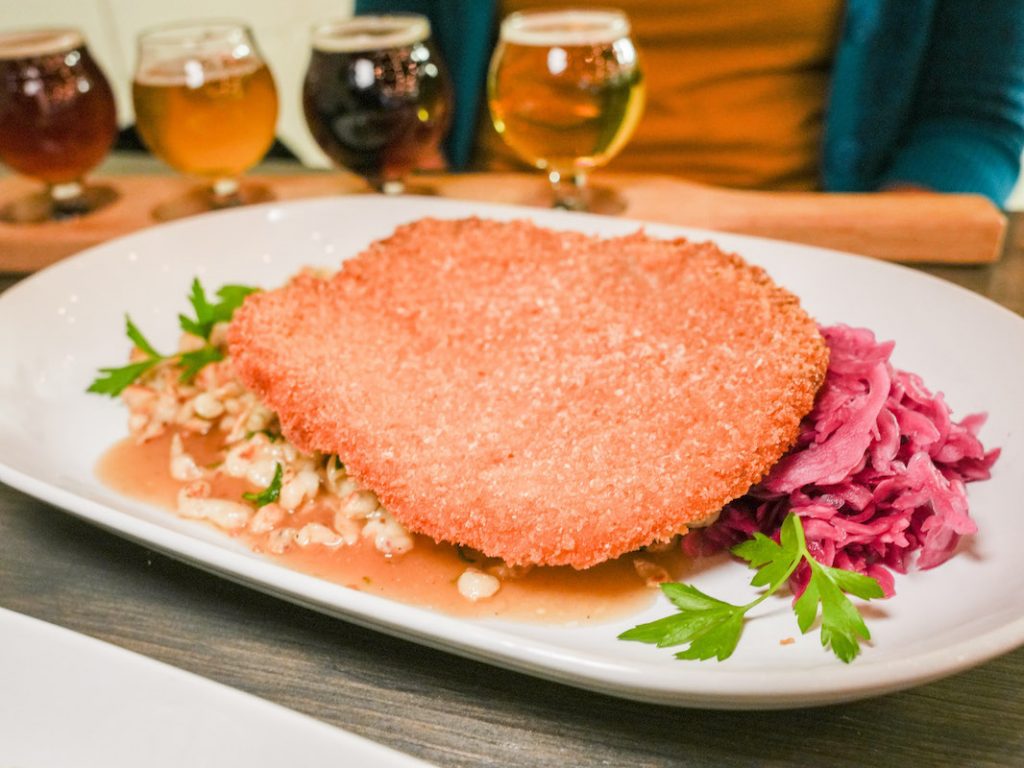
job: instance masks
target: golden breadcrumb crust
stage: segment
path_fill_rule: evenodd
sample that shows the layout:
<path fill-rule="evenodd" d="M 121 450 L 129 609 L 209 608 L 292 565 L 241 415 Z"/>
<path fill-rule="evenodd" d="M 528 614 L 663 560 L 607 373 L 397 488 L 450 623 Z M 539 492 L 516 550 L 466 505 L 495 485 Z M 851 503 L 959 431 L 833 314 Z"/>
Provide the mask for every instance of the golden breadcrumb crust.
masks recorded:
<path fill-rule="evenodd" d="M 236 314 L 229 333 L 230 352 L 239 377 L 279 414 L 286 435 L 300 450 L 336 453 L 396 518 L 413 531 L 477 549 L 512 564 L 568 564 L 582 569 L 706 522 L 727 502 L 747 492 L 790 447 L 825 375 L 829 352 L 811 317 L 761 270 L 709 243 L 658 240 L 639 233 L 611 240 L 540 228 L 527 221 L 423 220 L 405 226 L 347 262 L 332 279 L 301 276 L 284 288 L 251 296 Z"/>

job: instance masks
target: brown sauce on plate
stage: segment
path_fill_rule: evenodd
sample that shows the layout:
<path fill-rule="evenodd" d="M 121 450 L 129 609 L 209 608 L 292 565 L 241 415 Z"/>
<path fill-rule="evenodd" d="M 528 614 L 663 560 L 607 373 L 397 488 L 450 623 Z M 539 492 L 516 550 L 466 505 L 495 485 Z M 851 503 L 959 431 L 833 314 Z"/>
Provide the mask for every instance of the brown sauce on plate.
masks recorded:
<path fill-rule="evenodd" d="M 321 545 L 294 546 L 282 554 L 271 554 L 266 550 L 267 536 L 244 532 L 223 534 L 242 539 L 255 551 L 293 569 L 357 590 L 462 617 L 509 619 L 549 623 L 568 623 L 610 620 L 635 613 L 650 604 L 658 591 L 638 575 L 633 561 L 639 557 L 663 567 L 673 579 L 679 579 L 692 565 L 675 546 L 668 552 L 630 554 L 583 571 L 567 567 L 535 567 L 523 576 L 501 579 L 501 589 L 493 596 L 473 603 L 459 593 L 455 583 L 468 566 L 485 570 L 501 561 L 415 534 L 415 546 L 407 553 L 389 558 L 374 548 L 372 540 L 362 538 L 354 545 L 332 548 Z M 185 484 L 170 477 L 169 464 L 171 433 L 139 445 L 131 437 L 116 444 L 99 461 L 96 472 L 101 481 L 121 494 L 175 511 L 178 491 Z M 221 456 L 216 436 L 203 437 L 181 433 L 187 450 L 200 466 L 215 464 Z M 287 526 L 298 527 L 313 521 L 330 526 L 331 512 L 314 506 L 288 516 Z M 213 482 L 213 496 L 237 500 L 244 491 L 256 490 L 243 481 L 227 478 Z"/>

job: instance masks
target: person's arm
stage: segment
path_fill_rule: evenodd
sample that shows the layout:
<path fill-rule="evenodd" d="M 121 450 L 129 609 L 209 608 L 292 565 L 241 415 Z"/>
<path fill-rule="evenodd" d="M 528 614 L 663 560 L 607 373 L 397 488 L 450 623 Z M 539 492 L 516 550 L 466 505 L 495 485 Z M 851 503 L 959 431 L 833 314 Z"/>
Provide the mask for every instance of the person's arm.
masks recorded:
<path fill-rule="evenodd" d="M 454 169 L 463 169 L 470 160 L 476 133 L 478 115 L 485 87 L 486 72 L 493 42 L 493 25 L 496 0 L 356 0 L 355 9 L 356 14 L 377 14 L 411 12 L 427 16 L 431 23 L 433 38 L 448 66 L 454 89 L 454 109 L 450 131 L 445 143 L 445 152 L 450 166 Z"/>
<path fill-rule="evenodd" d="M 940 0 L 918 92 L 907 129 L 892 163 L 879 181 L 879 188 L 919 187 L 948 192 L 975 192 L 1002 204 L 1011 191 L 1018 176 L 1024 141 L 1024 3 L 1014 0 Z"/>

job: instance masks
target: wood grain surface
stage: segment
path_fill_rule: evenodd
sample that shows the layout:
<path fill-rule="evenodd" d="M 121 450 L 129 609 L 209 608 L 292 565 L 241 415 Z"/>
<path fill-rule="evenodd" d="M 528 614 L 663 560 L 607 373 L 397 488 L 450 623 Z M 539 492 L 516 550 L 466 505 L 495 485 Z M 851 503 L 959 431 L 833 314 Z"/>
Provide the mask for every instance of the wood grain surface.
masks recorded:
<path fill-rule="evenodd" d="M 592 210 L 642 220 L 784 239 L 903 262 L 969 264 L 994 262 L 1001 251 L 1005 228 L 1005 217 L 986 199 L 972 195 L 771 193 L 718 189 L 660 176 L 604 173 L 596 175 Z M 117 201 L 94 214 L 70 220 L 29 225 L 0 222 L 0 271 L 31 271 L 103 241 L 155 224 L 152 212 L 162 204 L 185 197 L 195 182 L 174 175 L 122 174 L 98 175 L 94 182 L 117 191 Z M 537 175 L 511 173 L 419 176 L 410 183 L 410 191 L 461 199 L 550 207 L 551 197 L 544 180 Z M 281 201 L 368 191 L 364 183 L 350 173 L 293 173 L 246 177 Z M 24 178 L 0 178 L 0 210 L 31 194 L 37 186 Z"/>
<path fill-rule="evenodd" d="M 0 485 L 0 606 L 68 627 L 262 697 L 443 766 L 852 766 L 1024 766 L 1024 647 L 968 672 L 905 692 L 847 705 L 790 711 L 736 713 L 677 709 L 627 702 L 496 669 L 365 630 L 244 588 L 121 539 Z M 1024 314 L 1024 228 L 1014 219 L 1004 260 L 986 267 L 927 269 Z M 0 278 L 0 290 L 14 283 L 17 277 Z"/>

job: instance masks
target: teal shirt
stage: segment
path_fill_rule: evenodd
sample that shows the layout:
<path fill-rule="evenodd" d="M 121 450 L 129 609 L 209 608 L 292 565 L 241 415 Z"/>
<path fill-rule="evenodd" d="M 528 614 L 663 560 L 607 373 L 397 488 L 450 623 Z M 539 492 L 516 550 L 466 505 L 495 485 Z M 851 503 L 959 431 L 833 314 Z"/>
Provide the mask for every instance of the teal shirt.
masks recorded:
<path fill-rule="evenodd" d="M 920 185 L 937 191 L 979 193 L 1002 205 L 1015 184 L 1024 147 L 1024 3 L 1019 0 L 846 0 L 842 37 L 836 50 L 825 120 L 821 161 L 822 187 L 829 191 L 872 191 L 891 184 Z M 454 121 L 446 143 L 446 153 L 453 169 L 465 168 L 471 158 L 479 112 L 484 104 L 486 70 L 495 37 L 495 2 L 491 0 L 356 0 L 357 13 L 413 11 L 430 17 L 435 38 L 451 70 L 456 100 Z"/>

